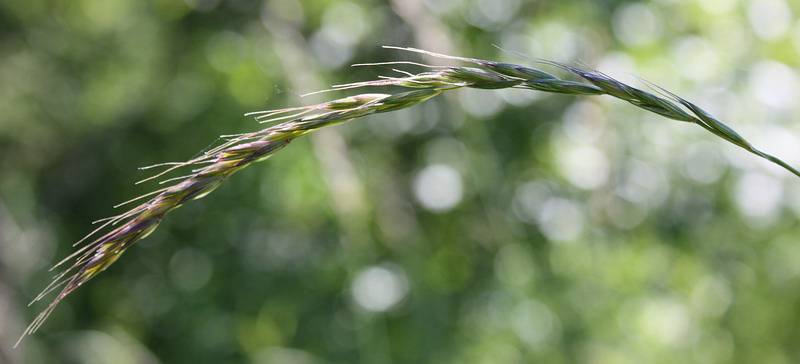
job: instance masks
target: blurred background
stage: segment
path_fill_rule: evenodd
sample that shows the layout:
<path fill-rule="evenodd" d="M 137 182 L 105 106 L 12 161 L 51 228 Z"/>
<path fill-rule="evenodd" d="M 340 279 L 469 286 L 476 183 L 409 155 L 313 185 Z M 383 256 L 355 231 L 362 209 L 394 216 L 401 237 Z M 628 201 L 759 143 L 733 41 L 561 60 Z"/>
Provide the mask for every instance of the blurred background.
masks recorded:
<path fill-rule="evenodd" d="M 443 53 L 532 65 L 493 46 L 596 69 L 641 88 L 640 76 L 699 104 L 768 152 L 800 167 L 799 91 L 800 5 L 782 0 L 541 1 L 529 0 L 397 0 L 391 1 L 249 0 L 9 0 L 0 2 L 0 266 L 0 363 L 646 363 L 797 362 L 800 358 L 800 180 L 690 124 L 664 119 L 609 97 L 578 97 L 521 90 L 455 90 L 411 109 L 359 119 L 298 140 L 272 158 L 237 174 L 216 192 L 169 215 L 154 234 L 131 249 L 114 266 L 67 298 L 37 334 L 10 348 L 46 302 L 25 306 L 50 280 L 49 267 L 74 250 L 70 245 L 92 230 L 91 221 L 116 213 L 112 205 L 158 188 L 157 183 L 132 184 L 150 175 L 137 167 L 190 158 L 223 135 L 260 129 L 244 112 L 310 104 L 359 93 L 399 91 L 395 89 L 350 90 L 304 97 L 298 95 L 340 84 L 396 74 L 388 67 L 349 67 L 353 63 L 405 60 L 452 64 L 406 52 L 382 49 L 381 45 L 413 46 Z"/>

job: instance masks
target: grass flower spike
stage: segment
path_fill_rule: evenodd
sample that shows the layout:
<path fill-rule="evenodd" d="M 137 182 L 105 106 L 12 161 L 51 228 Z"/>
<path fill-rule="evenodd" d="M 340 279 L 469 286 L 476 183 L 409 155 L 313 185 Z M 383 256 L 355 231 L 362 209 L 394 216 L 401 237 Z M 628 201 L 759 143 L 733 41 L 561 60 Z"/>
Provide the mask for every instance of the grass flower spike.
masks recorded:
<path fill-rule="evenodd" d="M 444 66 L 432 66 L 411 62 L 388 62 L 357 65 L 397 65 L 402 64 L 426 67 L 427 71 L 415 74 L 400 70 L 406 77 L 384 77 L 377 80 L 334 86 L 330 91 L 373 86 L 391 86 L 409 88 L 413 90 L 392 94 L 368 93 L 344 98 L 317 105 L 248 113 L 259 121 L 274 124 L 256 132 L 223 136 L 227 141 L 221 145 L 205 152 L 200 157 L 184 162 L 165 163 L 144 168 L 166 168 L 159 173 L 140 182 L 158 178 L 179 169 L 193 168 L 188 175 L 160 182 L 173 184 L 122 204 L 127 204 L 145 198 L 149 199 L 124 213 L 98 221 L 104 223 L 75 245 L 85 243 L 81 248 L 57 264 L 54 268 L 61 267 L 72 261 L 32 303 L 43 299 L 47 294 L 60 290 L 54 299 L 33 321 L 22 336 L 35 332 L 64 298 L 113 264 L 132 245 L 152 233 L 166 215 L 187 202 L 201 198 L 212 192 L 233 174 L 254 163 L 265 160 L 297 138 L 319 129 L 368 115 L 393 111 L 413 106 L 451 89 L 464 87 L 482 89 L 517 88 L 571 95 L 608 95 L 667 118 L 696 124 L 717 136 L 750 152 L 781 166 L 799 177 L 800 172 L 779 159 L 758 150 L 732 129 L 692 103 L 657 86 L 653 86 L 661 96 L 627 85 L 599 72 L 591 72 L 553 61 L 534 59 L 537 63 L 551 66 L 579 77 L 586 82 L 566 80 L 544 71 L 526 66 L 475 59 L 449 56 L 412 48 L 387 47 L 471 64 L 476 67 Z"/>

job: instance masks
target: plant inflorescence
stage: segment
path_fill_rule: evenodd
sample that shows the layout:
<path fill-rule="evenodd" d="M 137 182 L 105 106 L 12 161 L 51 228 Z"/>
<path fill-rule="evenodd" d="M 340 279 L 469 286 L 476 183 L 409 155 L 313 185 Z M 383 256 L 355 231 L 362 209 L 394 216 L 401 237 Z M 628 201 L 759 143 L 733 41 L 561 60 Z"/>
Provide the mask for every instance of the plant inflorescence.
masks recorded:
<path fill-rule="evenodd" d="M 324 127 L 337 124 L 368 115 L 393 111 L 413 106 L 448 90 L 462 87 L 484 89 L 518 88 L 572 95 L 609 95 L 670 119 L 696 124 L 715 135 L 774 163 L 800 177 L 800 172 L 779 159 L 757 149 L 732 129 L 696 105 L 655 85 L 651 85 L 661 96 L 627 85 L 600 72 L 588 71 L 557 62 L 535 59 L 537 63 L 553 66 L 582 78 L 585 82 L 566 80 L 544 71 L 526 66 L 469 58 L 449 56 L 412 48 L 386 47 L 474 64 L 478 67 L 448 66 L 432 66 L 411 62 L 385 62 L 360 65 L 409 64 L 426 67 L 427 71 L 415 74 L 402 71 L 406 77 L 384 77 L 378 80 L 334 86 L 332 91 L 369 86 L 402 86 L 413 90 L 393 94 L 367 93 L 310 106 L 258 112 L 246 114 L 266 123 L 282 122 L 258 131 L 224 136 L 226 142 L 189 161 L 164 163 L 142 169 L 167 167 L 159 173 L 140 182 L 158 178 L 178 169 L 193 168 L 188 175 L 161 181 L 177 183 L 126 202 L 119 206 L 150 197 L 146 201 L 121 214 L 97 221 L 103 224 L 74 245 L 89 242 L 54 266 L 54 270 L 72 260 L 70 266 L 55 276 L 54 280 L 31 303 L 37 302 L 50 293 L 61 289 L 54 300 L 33 320 L 21 337 L 35 332 L 64 298 L 114 263 L 131 245 L 152 233 L 167 214 L 188 202 L 206 196 L 223 183 L 229 176 L 253 163 L 265 160 L 297 138 Z"/>

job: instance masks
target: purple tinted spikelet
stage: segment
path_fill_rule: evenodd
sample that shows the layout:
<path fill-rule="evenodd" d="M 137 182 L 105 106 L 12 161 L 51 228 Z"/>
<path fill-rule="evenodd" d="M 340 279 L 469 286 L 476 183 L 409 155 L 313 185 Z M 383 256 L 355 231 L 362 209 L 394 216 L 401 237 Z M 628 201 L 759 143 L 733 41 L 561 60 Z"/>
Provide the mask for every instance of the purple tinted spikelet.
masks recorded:
<path fill-rule="evenodd" d="M 300 112 L 311 110 L 322 111 L 318 114 L 297 117 L 289 121 L 252 133 L 243 134 L 219 147 L 213 149 L 201 157 L 186 162 L 163 164 L 172 166 L 166 171 L 171 171 L 181 167 L 208 164 L 185 179 L 161 191 L 149 200 L 120 215 L 107 219 L 105 224 L 83 239 L 79 243 L 104 228 L 122 224 L 86 245 L 56 265 L 57 267 L 74 258 L 73 264 L 55 277 L 52 283 L 30 303 L 41 300 L 45 295 L 61 288 L 55 299 L 40 313 L 23 333 L 23 337 L 36 331 L 62 300 L 73 291 L 95 277 L 111 265 L 134 243 L 146 237 L 155 230 L 165 215 L 190 201 L 202 198 L 212 192 L 233 174 L 253 163 L 265 160 L 296 138 L 323 127 L 333 125 L 370 114 L 397 110 L 415 105 L 439 94 L 441 90 L 431 89 L 421 89 L 392 95 L 386 94 L 366 94 L 341 99 L 322 104 L 301 108 Z M 296 108 L 265 112 L 275 115 L 300 110 Z"/>

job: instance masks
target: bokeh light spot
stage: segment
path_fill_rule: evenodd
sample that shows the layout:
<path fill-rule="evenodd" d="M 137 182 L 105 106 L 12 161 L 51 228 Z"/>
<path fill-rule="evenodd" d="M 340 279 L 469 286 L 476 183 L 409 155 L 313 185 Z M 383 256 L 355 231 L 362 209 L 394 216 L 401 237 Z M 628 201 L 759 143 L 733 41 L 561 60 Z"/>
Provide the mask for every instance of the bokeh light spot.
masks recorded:
<path fill-rule="evenodd" d="M 463 184 L 461 176 L 453 167 L 443 164 L 436 164 L 427 167 L 420 171 L 416 176 L 414 180 L 414 192 L 417 199 L 426 209 L 437 212 L 444 212 L 452 209 L 460 202 L 463 196 Z"/>
<path fill-rule="evenodd" d="M 534 299 L 529 299 L 516 305 L 510 313 L 509 317 L 511 326 L 519 338 L 524 342 L 530 345 L 536 345 L 548 340 L 560 340 L 560 321 L 547 306 Z"/>
<path fill-rule="evenodd" d="M 583 230 L 584 222 L 582 211 L 576 203 L 562 198 L 551 198 L 543 203 L 537 217 L 540 230 L 550 239 L 555 242 L 570 242 L 579 237 Z"/>
<path fill-rule="evenodd" d="M 746 216 L 759 220 L 770 220 L 778 211 L 781 206 L 783 198 L 783 185 L 779 179 L 767 174 L 755 171 L 746 173 L 737 181 L 735 192 L 735 199 L 738 209 Z"/>
<path fill-rule="evenodd" d="M 613 28 L 616 36 L 624 43 L 630 46 L 637 46 L 649 44 L 659 38 L 662 32 L 661 20 L 651 6 L 640 2 L 636 2 L 625 4 L 615 11 L 614 16 Z"/>
<path fill-rule="evenodd" d="M 798 77 L 796 72 L 792 69 L 784 64 L 773 61 L 763 61 L 753 66 L 750 75 L 750 86 L 751 94 L 764 104 L 775 108 L 784 109 L 791 109 L 796 108 L 798 95 Z"/>
<path fill-rule="evenodd" d="M 750 2 L 748 9 L 748 17 L 751 25 L 756 34 L 763 40 L 774 40 L 783 36 L 787 33 L 791 24 L 792 16 L 791 9 L 785 1 L 781 0 L 756 0 Z"/>
<path fill-rule="evenodd" d="M 404 272 L 397 266 L 385 264 L 387 265 L 370 267 L 363 270 L 358 273 L 352 283 L 351 290 L 354 301 L 361 307 L 370 311 L 380 312 L 389 310 L 398 304 L 408 293 L 408 284 Z"/>
<path fill-rule="evenodd" d="M 591 145 L 580 145 L 574 146 L 562 145 L 557 152 L 558 167 L 562 175 L 572 184 L 580 188 L 588 190 L 599 188 L 607 182 L 609 176 L 610 170 L 608 159 L 603 151 Z"/>

